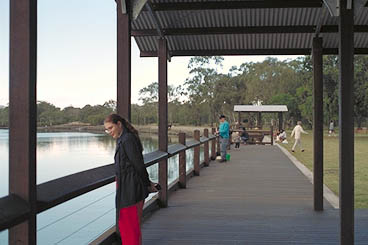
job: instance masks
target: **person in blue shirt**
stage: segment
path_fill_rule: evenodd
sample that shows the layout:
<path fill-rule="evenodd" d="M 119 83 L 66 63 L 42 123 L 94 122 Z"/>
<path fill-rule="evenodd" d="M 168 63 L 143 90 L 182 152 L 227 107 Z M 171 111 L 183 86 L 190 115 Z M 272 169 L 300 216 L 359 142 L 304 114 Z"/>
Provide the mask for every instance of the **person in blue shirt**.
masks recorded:
<path fill-rule="evenodd" d="M 220 162 L 225 162 L 226 160 L 226 152 L 227 146 L 229 142 L 229 131 L 230 127 L 228 122 L 226 121 L 226 117 L 223 115 L 221 115 L 219 119 L 220 121 L 219 130 L 216 132 L 219 134 L 220 140 L 220 144 L 221 158 Z"/>

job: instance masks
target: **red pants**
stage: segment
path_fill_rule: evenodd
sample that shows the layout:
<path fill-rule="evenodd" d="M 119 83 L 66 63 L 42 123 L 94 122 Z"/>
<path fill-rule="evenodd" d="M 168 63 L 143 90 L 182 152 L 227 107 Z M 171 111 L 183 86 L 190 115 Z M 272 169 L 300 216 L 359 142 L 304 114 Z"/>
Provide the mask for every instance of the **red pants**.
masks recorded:
<path fill-rule="evenodd" d="M 121 237 L 122 243 L 124 245 L 141 245 L 142 243 L 141 227 L 140 226 L 143 209 L 144 201 L 143 199 L 141 202 L 137 203 L 134 205 L 124 208 L 120 209 L 119 214 L 119 229 Z"/>

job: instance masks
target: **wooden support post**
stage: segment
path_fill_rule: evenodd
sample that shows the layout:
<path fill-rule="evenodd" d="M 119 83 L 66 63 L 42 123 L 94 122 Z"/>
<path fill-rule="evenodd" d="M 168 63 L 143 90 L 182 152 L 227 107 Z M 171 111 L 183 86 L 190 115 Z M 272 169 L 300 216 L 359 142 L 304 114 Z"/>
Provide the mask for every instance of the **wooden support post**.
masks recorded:
<path fill-rule="evenodd" d="M 194 146 L 194 174 L 198 176 L 200 175 L 200 146 L 196 146 L 195 148 Z M 194 139 L 198 141 L 200 141 L 200 131 L 198 130 L 194 130 Z"/>
<path fill-rule="evenodd" d="M 122 11 L 121 1 L 116 1 L 117 25 L 117 113 L 129 121 L 131 120 L 131 20 L 130 11 L 128 10 L 130 6 L 129 1 L 126 1 L 127 14 L 123 14 Z M 120 237 L 120 234 L 118 226 L 119 210 L 116 210 L 116 232 Z"/>
<path fill-rule="evenodd" d="M 167 43 L 166 39 L 159 39 L 158 43 L 159 51 L 158 49 L 159 67 L 159 115 L 159 150 L 167 153 L 168 147 L 168 115 L 167 80 Z M 159 162 L 159 182 L 162 188 L 160 192 L 160 203 L 161 207 L 167 207 L 168 203 L 168 173 L 167 158 Z"/>
<path fill-rule="evenodd" d="M 261 112 L 258 112 L 257 126 L 260 130 L 262 127 L 262 117 Z"/>
<path fill-rule="evenodd" d="M 28 221 L 22 223 L 9 229 L 9 244 L 27 244 L 36 245 L 36 239 L 36 155 L 36 122 L 37 118 L 36 99 L 37 59 L 37 0 L 19 0 L 17 1 L 10 1 L 10 34 L 9 81 L 9 154 L 9 194 L 14 194 L 27 201 L 30 207 L 30 213 Z"/>
<path fill-rule="evenodd" d="M 183 151 L 179 153 L 179 184 L 180 188 L 186 188 L 186 151 Z M 179 143 L 183 145 L 186 145 L 186 134 L 181 132 L 180 134 L 179 132 Z"/>
<path fill-rule="evenodd" d="M 208 141 L 204 143 L 204 158 L 205 166 L 209 166 L 209 141 Z M 208 139 L 209 133 L 209 132 L 207 128 L 205 129 L 204 130 L 204 137 L 207 137 Z"/>
<path fill-rule="evenodd" d="M 271 141 L 271 145 L 273 145 L 273 125 L 271 125 L 270 132 Z"/>
<path fill-rule="evenodd" d="M 314 113 L 313 122 L 313 160 L 314 164 L 313 171 L 314 202 L 314 210 L 319 211 L 323 211 L 323 72 L 322 49 L 322 38 L 316 37 L 313 40 L 313 66 L 314 76 L 313 91 L 314 101 L 313 99 L 314 106 L 313 115 Z"/>
<path fill-rule="evenodd" d="M 239 110 L 238 115 L 238 130 L 241 126 L 241 113 Z"/>
<path fill-rule="evenodd" d="M 283 129 L 283 116 L 282 112 L 280 112 L 278 113 L 279 123 L 279 127 L 278 128 L 280 133 L 281 129 Z"/>
<path fill-rule="evenodd" d="M 130 7 L 129 5 L 130 1 L 125 1 L 127 9 L 127 14 L 122 14 L 121 1 L 117 1 L 117 66 L 117 113 L 125 118 L 129 121 L 131 121 L 131 18 L 129 9 Z"/>
<path fill-rule="evenodd" d="M 348 0 L 339 0 L 340 14 L 338 22 L 339 22 L 339 62 L 340 67 L 339 80 L 339 154 L 340 180 L 339 187 L 340 209 L 340 243 L 343 245 L 349 245 L 354 244 L 354 142 L 353 97 L 354 71 L 353 67 L 354 51 L 354 33 L 353 29 L 354 21 L 353 6 L 348 10 Z M 351 1 L 352 5 L 355 1 Z"/>
<path fill-rule="evenodd" d="M 216 158 L 216 138 L 214 138 L 211 142 L 211 160 L 215 160 Z M 215 135 L 216 133 L 216 129 L 214 128 L 212 128 L 212 135 Z"/>

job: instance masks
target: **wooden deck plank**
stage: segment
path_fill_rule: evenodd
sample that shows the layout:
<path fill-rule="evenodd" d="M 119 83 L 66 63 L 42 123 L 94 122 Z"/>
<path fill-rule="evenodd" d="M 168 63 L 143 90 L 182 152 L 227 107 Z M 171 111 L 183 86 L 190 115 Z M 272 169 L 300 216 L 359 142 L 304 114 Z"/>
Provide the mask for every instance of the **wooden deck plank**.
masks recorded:
<path fill-rule="evenodd" d="M 224 163 L 211 163 L 210 167 L 203 169 L 200 177 L 192 178 L 187 184 L 187 189 L 179 190 L 170 197 L 168 208 L 159 210 L 143 224 L 143 238 L 144 244 L 260 244 L 339 244 L 339 210 L 334 209 L 325 200 L 325 212 L 313 212 L 312 185 L 308 180 L 276 146 L 241 146 L 240 150 L 231 150 L 231 161 Z M 356 221 L 356 244 L 368 244 L 368 210 L 357 210 Z"/>

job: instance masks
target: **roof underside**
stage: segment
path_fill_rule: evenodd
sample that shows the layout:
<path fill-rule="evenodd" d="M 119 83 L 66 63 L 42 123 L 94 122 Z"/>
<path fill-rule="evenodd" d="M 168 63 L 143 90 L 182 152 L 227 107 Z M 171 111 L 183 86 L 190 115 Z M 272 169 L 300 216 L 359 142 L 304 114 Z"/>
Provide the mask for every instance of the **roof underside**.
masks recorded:
<path fill-rule="evenodd" d="M 337 17 L 332 17 L 320 0 L 247 0 L 241 1 L 171 0 L 152 0 L 152 12 L 146 10 L 142 11 L 136 20 L 132 22 L 132 33 L 141 52 L 141 56 L 157 56 L 157 40 L 159 36 L 155 23 L 156 21 L 167 41 L 170 56 L 217 55 L 242 55 L 246 54 L 263 55 L 293 54 L 298 55 L 311 54 L 312 40 L 317 30 L 321 30 L 319 36 L 323 38 L 324 54 L 338 54 L 338 30 Z M 363 7 L 358 9 L 355 13 L 354 27 L 355 53 L 368 53 L 368 12 L 367 3 Z"/>
<path fill-rule="evenodd" d="M 261 106 L 255 105 L 234 105 L 234 111 L 237 112 L 287 112 L 288 110 L 286 105 L 259 105 Z"/>

